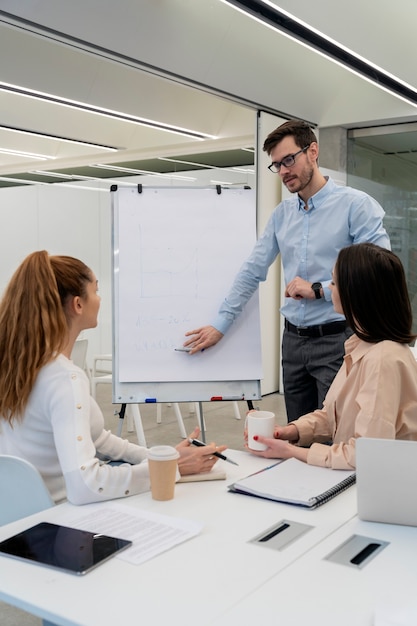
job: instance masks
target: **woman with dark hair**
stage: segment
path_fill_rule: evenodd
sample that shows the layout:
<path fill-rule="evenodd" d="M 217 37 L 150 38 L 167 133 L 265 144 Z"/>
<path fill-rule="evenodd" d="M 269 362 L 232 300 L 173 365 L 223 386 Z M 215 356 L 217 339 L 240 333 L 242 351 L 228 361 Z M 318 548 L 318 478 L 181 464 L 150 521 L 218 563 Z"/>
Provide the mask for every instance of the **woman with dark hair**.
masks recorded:
<path fill-rule="evenodd" d="M 28 255 L 13 275 L 0 303 L 0 453 L 18 456 L 32 463 L 39 470 L 56 503 L 66 498 L 76 505 L 128 496 L 149 490 L 150 484 L 147 463 L 147 449 L 124 440 L 105 430 L 103 416 L 96 402 L 90 395 L 89 384 L 86 374 L 69 360 L 77 336 L 83 330 L 96 327 L 100 302 L 97 279 L 94 274 L 83 262 L 69 256 L 50 256 L 45 250 Z M 212 444 L 203 448 L 192 447 L 187 439 L 176 446 L 180 456 L 178 462 L 179 472 L 183 475 L 210 471 L 217 459 L 213 454 L 216 450 L 221 451 L 226 447 Z M 123 462 L 116 466 L 101 462 L 98 457 Z M 196 438 L 200 432 L 197 427 L 189 437 Z"/>
<path fill-rule="evenodd" d="M 361 243 L 344 248 L 340 251 L 334 268 L 331 288 L 333 305 L 336 312 L 343 314 L 354 334 L 346 341 L 344 362 L 327 393 L 323 408 L 307 414 L 275 431 L 274 438 L 254 437 L 269 448 L 263 452 L 251 452 L 259 456 L 284 459 L 294 457 L 311 464 L 340 469 L 355 469 L 355 440 L 362 436 L 394 439 L 417 440 L 417 363 L 408 345 L 416 338 L 412 333 L 412 313 L 403 266 L 399 258 L 390 251 L 370 243 Z"/>

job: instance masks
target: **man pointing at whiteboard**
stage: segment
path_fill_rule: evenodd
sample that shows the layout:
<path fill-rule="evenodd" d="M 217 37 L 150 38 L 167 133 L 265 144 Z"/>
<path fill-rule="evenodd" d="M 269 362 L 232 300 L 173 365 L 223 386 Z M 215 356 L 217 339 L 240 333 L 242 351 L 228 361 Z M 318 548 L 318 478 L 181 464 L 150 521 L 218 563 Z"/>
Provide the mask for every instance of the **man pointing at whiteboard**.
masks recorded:
<path fill-rule="evenodd" d="M 284 304 L 281 311 L 285 319 L 282 352 L 284 391 L 288 422 L 322 406 L 327 391 L 342 363 L 345 341 L 351 333 L 343 316 L 334 311 L 329 288 L 333 266 L 340 249 L 349 245 L 362 242 L 371 242 L 390 249 L 390 241 L 382 223 L 384 212 L 381 206 L 366 193 L 348 187 L 338 186 L 332 179 L 323 176 L 318 167 L 319 146 L 315 134 L 304 121 L 289 120 L 271 132 L 265 140 L 263 148 L 271 158 L 270 171 L 280 176 L 283 183 L 294 196 L 281 202 L 275 209 L 249 257 L 239 271 L 212 325 L 201 327 L 185 333 L 189 338 L 183 345 L 191 348 L 190 355 L 206 349 L 220 341 L 258 287 L 260 281 L 266 280 L 269 267 L 281 252 L 286 287 Z"/>

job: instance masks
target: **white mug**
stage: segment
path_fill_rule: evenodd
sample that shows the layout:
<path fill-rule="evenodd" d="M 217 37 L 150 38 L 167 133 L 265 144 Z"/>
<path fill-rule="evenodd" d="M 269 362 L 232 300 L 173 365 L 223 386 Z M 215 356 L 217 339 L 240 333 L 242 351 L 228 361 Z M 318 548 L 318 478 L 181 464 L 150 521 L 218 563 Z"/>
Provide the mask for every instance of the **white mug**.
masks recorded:
<path fill-rule="evenodd" d="M 256 441 L 252 438 L 256 435 L 259 435 L 272 438 L 274 436 L 275 420 L 275 414 L 268 411 L 263 411 L 253 410 L 248 413 L 246 419 L 246 424 L 248 440 L 248 448 L 254 450 L 266 450 L 267 446 L 266 445 Z"/>

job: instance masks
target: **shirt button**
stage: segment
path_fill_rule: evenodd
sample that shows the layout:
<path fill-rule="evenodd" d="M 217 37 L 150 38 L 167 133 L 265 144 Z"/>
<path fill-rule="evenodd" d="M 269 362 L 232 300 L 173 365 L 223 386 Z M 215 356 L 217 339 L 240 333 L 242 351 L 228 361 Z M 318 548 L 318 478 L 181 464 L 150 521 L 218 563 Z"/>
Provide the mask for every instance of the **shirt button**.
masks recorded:
<path fill-rule="evenodd" d="M 125 495 L 129 495 L 130 492 L 128 491 L 130 490 L 126 490 L 125 493 Z"/>
<path fill-rule="evenodd" d="M 82 405 L 81 404 L 77 404 L 76 407 L 77 409 L 81 409 L 82 407 Z"/>
<path fill-rule="evenodd" d="M 77 440 L 80 441 L 82 441 L 83 437 L 79 435 L 78 437 L 77 435 Z"/>
<path fill-rule="evenodd" d="M 104 491 L 103 490 L 103 488 L 101 487 L 97 490 L 100 492 Z"/>
<path fill-rule="evenodd" d="M 72 379 L 76 379 L 77 378 L 76 374 L 72 374 L 71 377 Z"/>
<path fill-rule="evenodd" d="M 85 465 L 81 466 L 80 470 L 81 468 L 81 470 L 85 470 L 85 466 L 83 466 Z"/>

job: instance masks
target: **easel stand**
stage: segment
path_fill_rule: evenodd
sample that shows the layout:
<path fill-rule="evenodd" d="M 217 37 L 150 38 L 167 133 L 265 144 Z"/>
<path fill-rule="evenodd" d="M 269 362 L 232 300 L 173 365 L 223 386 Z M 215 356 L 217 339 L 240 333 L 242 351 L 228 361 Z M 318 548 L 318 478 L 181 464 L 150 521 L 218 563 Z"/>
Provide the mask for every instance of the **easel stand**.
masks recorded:
<path fill-rule="evenodd" d="M 131 409 L 136 432 L 138 439 L 138 444 L 142 446 L 147 447 L 143 426 L 139 410 L 136 404 L 129 405 Z M 118 413 L 119 417 L 118 435 L 120 436 L 122 431 L 125 416 L 127 408 L 127 404 L 123 403 L 121 406 L 120 412 Z"/>
<path fill-rule="evenodd" d="M 127 406 L 126 404 L 122 404 L 120 410 L 117 414 L 119 415 L 119 419 L 118 434 L 120 436 L 124 422 L 124 419 L 126 411 Z"/>
<path fill-rule="evenodd" d="M 139 445 L 142 445 L 146 447 L 146 441 L 143 429 L 143 426 L 138 407 L 132 404 L 131 406 L 136 430 L 138 438 Z M 202 402 L 195 403 L 198 407 L 198 413 L 197 417 L 201 432 L 201 440 L 205 443 L 205 424 L 203 414 L 203 409 Z M 118 413 L 119 417 L 118 435 L 121 435 L 127 408 L 127 404 L 123 403 Z M 183 439 L 188 438 L 184 428 L 181 415 L 178 415 L 179 409 L 177 403 L 174 403 L 174 409 L 176 413 L 178 422 L 180 426 L 180 434 Z"/>
<path fill-rule="evenodd" d="M 203 442 L 206 443 L 205 422 L 204 423 L 203 409 L 202 402 L 198 402 L 198 408 L 199 412 L 198 419 L 200 427 L 201 433 L 200 437 Z M 235 413 L 235 417 L 240 420 L 241 418 L 237 403 L 234 400 L 233 402 L 236 408 Z M 254 410 L 253 402 L 251 400 L 247 401 L 248 411 Z"/>
<path fill-rule="evenodd" d="M 133 418 L 139 445 L 147 447 L 146 439 L 144 433 L 142 420 L 139 408 L 137 404 L 129 404 L 131 409 Z M 205 423 L 203 412 L 203 401 L 192 403 L 196 406 L 197 412 L 197 418 L 201 433 L 200 437 L 205 444 L 206 440 Z M 187 438 L 187 434 L 184 426 L 180 409 L 178 403 L 173 402 L 174 408 L 180 430 L 180 434 L 183 439 Z M 116 410 L 115 415 L 119 415 L 119 423 L 117 433 L 120 437 L 122 432 L 127 409 L 127 403 L 122 403 L 119 413 Z M 241 416 L 237 402 L 233 401 L 233 405 L 235 415 L 235 419 L 240 420 Z M 248 410 L 253 410 L 253 405 L 252 401 L 248 401 Z M 157 418 L 159 424 L 161 420 Z"/>

